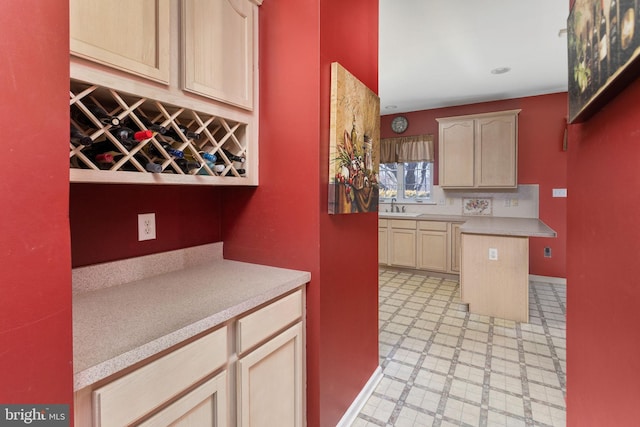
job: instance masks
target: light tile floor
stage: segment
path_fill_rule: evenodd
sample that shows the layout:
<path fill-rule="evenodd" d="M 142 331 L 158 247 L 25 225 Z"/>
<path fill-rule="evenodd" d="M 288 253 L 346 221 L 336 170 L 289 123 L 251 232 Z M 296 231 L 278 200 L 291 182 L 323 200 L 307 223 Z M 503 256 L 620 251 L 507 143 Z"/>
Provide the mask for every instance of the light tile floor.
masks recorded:
<path fill-rule="evenodd" d="M 352 425 L 356 427 L 387 426 L 538 426 L 565 426 L 566 355 L 565 334 L 566 291 L 564 285 L 530 282 L 530 323 L 521 323 L 468 313 L 459 299 L 459 285 L 457 281 L 381 268 L 379 279 L 379 334 L 380 364 L 385 375 Z"/>

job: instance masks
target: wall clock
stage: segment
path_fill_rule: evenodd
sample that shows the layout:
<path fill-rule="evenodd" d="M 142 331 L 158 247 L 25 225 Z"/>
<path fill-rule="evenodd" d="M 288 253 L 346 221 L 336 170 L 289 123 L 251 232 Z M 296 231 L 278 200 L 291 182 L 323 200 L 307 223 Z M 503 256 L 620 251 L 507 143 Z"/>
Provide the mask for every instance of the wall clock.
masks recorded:
<path fill-rule="evenodd" d="M 408 121 L 406 117 L 402 116 L 397 116 L 392 120 L 391 125 L 392 130 L 396 133 L 402 133 L 407 129 L 408 125 Z"/>

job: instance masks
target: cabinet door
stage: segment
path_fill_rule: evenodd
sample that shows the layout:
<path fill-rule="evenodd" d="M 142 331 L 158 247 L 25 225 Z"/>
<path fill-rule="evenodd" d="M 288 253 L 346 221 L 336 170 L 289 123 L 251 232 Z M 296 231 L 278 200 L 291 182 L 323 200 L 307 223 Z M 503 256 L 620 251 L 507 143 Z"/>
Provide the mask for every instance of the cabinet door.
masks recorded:
<path fill-rule="evenodd" d="M 451 259 L 451 271 L 454 272 L 459 273 L 460 269 L 461 243 L 461 233 L 460 228 L 461 224 L 451 224 L 451 254 L 450 252 Z"/>
<path fill-rule="evenodd" d="M 223 366 L 227 360 L 227 327 L 225 326 L 172 352 L 97 389 L 92 392 L 95 427 L 118 427 L 129 424 L 152 412 L 161 405 L 168 403 L 174 398 Z"/>
<path fill-rule="evenodd" d="M 254 49 L 254 12 L 257 7 L 248 0 L 184 0 L 183 5 L 182 21 L 183 41 L 182 58 L 184 85 L 185 90 L 204 96 L 248 109 L 253 109 Z"/>
<path fill-rule="evenodd" d="M 447 271 L 447 233 L 440 231 L 419 231 L 418 234 L 417 250 L 418 268 L 423 269 L 437 271 Z"/>
<path fill-rule="evenodd" d="M 441 122 L 439 126 L 439 182 L 440 186 L 445 187 L 466 188 L 474 186 L 474 122 L 471 118 L 465 120 Z"/>
<path fill-rule="evenodd" d="M 385 228 L 379 228 L 378 248 L 379 250 L 379 263 L 386 265 L 388 264 L 388 230 L 385 226 Z"/>
<path fill-rule="evenodd" d="M 476 183 L 477 187 L 506 188 L 516 187 L 517 183 L 517 122 L 515 114 L 510 114 L 476 119 L 476 142 L 477 146 L 476 175 Z"/>
<path fill-rule="evenodd" d="M 139 427 L 163 427 L 167 426 L 176 427 L 227 427 L 227 379 L 226 370 L 221 373 L 211 379 L 176 401 L 144 422 L 135 425 Z"/>
<path fill-rule="evenodd" d="M 416 231 L 414 230 L 391 228 L 389 236 L 391 252 L 390 264 L 396 266 L 416 268 Z"/>
<path fill-rule="evenodd" d="M 238 413 L 238 426 L 250 427 L 301 427 L 303 423 L 303 340 L 302 322 L 301 321 L 247 355 L 238 361 L 238 393 L 237 397 Z"/>
<path fill-rule="evenodd" d="M 170 43 L 170 31 L 170 0 L 70 0 L 70 50 L 72 54 L 130 73 L 145 77 L 163 83 L 169 83 Z"/>

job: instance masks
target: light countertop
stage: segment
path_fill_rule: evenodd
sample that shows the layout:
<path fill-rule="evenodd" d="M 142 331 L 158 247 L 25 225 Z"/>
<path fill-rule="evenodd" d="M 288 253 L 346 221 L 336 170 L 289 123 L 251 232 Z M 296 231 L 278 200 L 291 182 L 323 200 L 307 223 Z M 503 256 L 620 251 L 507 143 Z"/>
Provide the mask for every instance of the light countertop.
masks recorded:
<path fill-rule="evenodd" d="M 460 227 L 461 233 L 475 234 L 513 236 L 530 237 L 556 237 L 557 233 L 540 220 L 535 218 L 517 218 L 495 217 L 467 217 L 467 221 Z"/>
<path fill-rule="evenodd" d="M 462 233 L 473 234 L 501 235 L 512 236 L 545 237 L 557 237 L 557 233 L 543 222 L 536 218 L 519 218 L 484 216 L 439 215 L 427 214 L 411 214 L 379 212 L 379 219 L 395 219 L 429 221 L 437 221 L 456 222 L 463 223 L 460 229 Z"/>
<path fill-rule="evenodd" d="M 468 216 L 454 215 L 432 214 L 412 214 L 400 213 L 378 212 L 379 219 L 405 219 L 438 221 L 451 222 L 466 222 L 469 218 Z"/>
<path fill-rule="evenodd" d="M 173 271 L 123 284 L 76 294 L 73 299 L 74 390 L 79 390 L 166 349 L 303 285 L 310 281 L 310 273 L 227 260 L 218 259 L 208 261 L 204 264 Z"/>

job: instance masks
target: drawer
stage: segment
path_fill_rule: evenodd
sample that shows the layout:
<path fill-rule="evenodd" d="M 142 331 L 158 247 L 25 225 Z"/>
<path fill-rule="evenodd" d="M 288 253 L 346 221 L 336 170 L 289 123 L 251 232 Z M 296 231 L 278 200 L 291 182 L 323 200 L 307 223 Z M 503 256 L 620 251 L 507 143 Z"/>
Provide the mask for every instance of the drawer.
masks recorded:
<path fill-rule="evenodd" d="M 386 219 L 379 219 L 379 227 L 384 228 L 388 227 L 387 226 L 387 224 L 388 220 Z"/>
<path fill-rule="evenodd" d="M 392 228 L 408 229 L 412 229 L 415 230 L 417 221 L 415 220 L 390 220 L 390 224 Z"/>
<path fill-rule="evenodd" d="M 130 423 L 140 417 L 147 414 L 225 364 L 227 359 L 227 330 L 225 326 L 158 359 L 98 389 L 93 392 L 94 423 L 95 427 L 119 427 Z"/>
<path fill-rule="evenodd" d="M 240 353 L 244 352 L 283 329 L 293 322 L 301 318 L 303 309 L 302 292 L 303 291 L 299 290 L 268 305 L 238 320 L 238 350 Z"/>
<path fill-rule="evenodd" d="M 437 221 L 419 221 L 418 224 L 418 228 L 421 230 L 447 231 L 447 227 L 448 223 L 447 222 Z"/>

